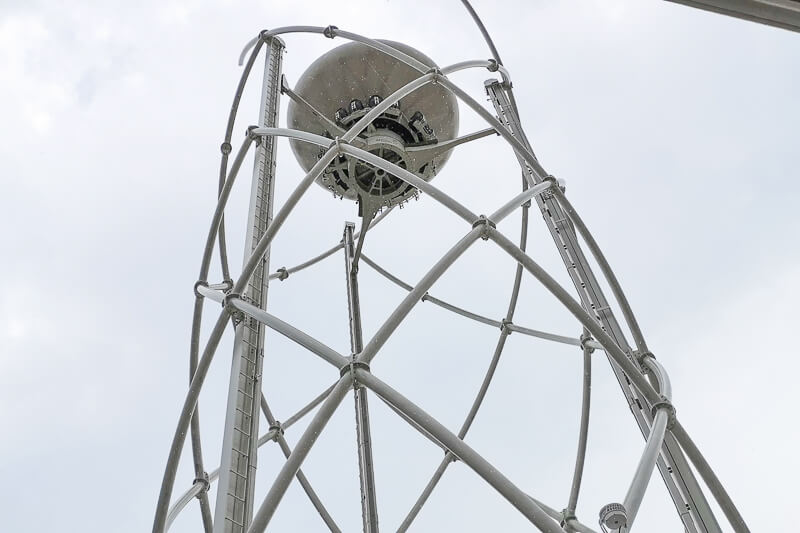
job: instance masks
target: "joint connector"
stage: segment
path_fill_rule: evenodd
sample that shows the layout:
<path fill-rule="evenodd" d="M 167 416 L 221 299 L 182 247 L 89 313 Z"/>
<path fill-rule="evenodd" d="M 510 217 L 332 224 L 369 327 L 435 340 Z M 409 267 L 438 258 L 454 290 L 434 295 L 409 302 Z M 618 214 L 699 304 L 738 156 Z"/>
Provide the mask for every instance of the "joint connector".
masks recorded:
<path fill-rule="evenodd" d="M 453 463 L 459 461 L 459 459 L 452 451 L 448 449 L 444 449 L 445 457 L 445 458 L 449 463 Z"/>
<path fill-rule="evenodd" d="M 199 500 L 201 498 L 202 494 L 207 493 L 210 489 L 210 481 L 208 473 L 204 471 L 201 476 L 195 478 L 193 482 L 194 486 L 199 483 L 203 486 L 196 496 Z"/>
<path fill-rule="evenodd" d="M 229 313 L 232 319 L 235 327 L 244 320 L 245 316 L 243 312 L 233 306 L 232 301 L 235 300 L 241 300 L 242 298 L 240 294 L 231 292 L 224 296 L 222 303 L 222 307 Z"/>
<path fill-rule="evenodd" d="M 199 280 L 194 284 L 193 289 L 193 291 L 196 297 L 200 298 L 204 298 L 204 296 L 199 292 L 198 288 L 202 286 L 203 287 L 208 287 L 209 285 L 208 281 Z"/>
<path fill-rule="evenodd" d="M 496 229 L 496 224 L 484 215 L 480 215 L 480 217 L 473 223 L 472 227 L 474 229 L 482 225 L 484 226 L 481 236 L 482 240 L 488 240 L 489 236 L 489 228 Z"/>
<path fill-rule="evenodd" d="M 588 350 L 589 353 L 593 353 L 595 349 L 587 344 L 589 341 L 593 340 L 592 336 L 585 331 L 580 337 L 580 345 L 583 350 Z"/>
<path fill-rule="evenodd" d="M 260 144 L 262 140 L 262 136 L 255 133 L 255 131 L 258 127 L 256 124 L 248 126 L 246 131 L 247 137 L 251 140 L 256 142 L 256 144 Z"/>
<path fill-rule="evenodd" d="M 649 351 L 643 352 L 634 352 L 633 355 L 636 362 L 639 366 L 642 372 L 646 374 L 650 372 L 650 368 L 646 365 L 646 361 L 649 357 L 655 360 L 655 357 L 653 353 Z"/>
<path fill-rule="evenodd" d="M 524 208 L 531 208 L 532 204 L 532 202 L 530 199 L 523 203 L 521 207 Z"/>
<path fill-rule="evenodd" d="M 489 59 L 488 62 L 487 69 L 491 72 L 497 72 L 499 69 L 499 65 L 495 59 Z"/>
<path fill-rule="evenodd" d="M 426 292 L 421 298 L 420 300 L 423 301 L 423 302 L 428 300 L 429 298 L 429 293 Z"/>
<path fill-rule="evenodd" d="M 270 31 L 266 29 L 264 29 L 259 33 L 259 37 L 262 42 L 266 43 L 268 39 L 272 37 L 272 35 Z"/>
<path fill-rule="evenodd" d="M 560 523 L 562 528 L 568 525 L 569 521 L 577 520 L 574 510 L 571 510 L 566 508 L 561 511 L 562 519 Z"/>
<path fill-rule="evenodd" d="M 281 281 L 283 281 L 289 277 L 289 273 L 286 267 L 282 267 L 278 269 L 277 268 L 278 278 Z"/>
<path fill-rule="evenodd" d="M 341 138 L 337 136 L 334 139 L 329 146 L 329 149 L 335 147 L 336 149 L 337 154 L 341 154 L 341 145 L 344 144 L 348 144 L 347 141 L 342 140 Z"/>
<path fill-rule="evenodd" d="M 500 329 L 501 333 L 503 333 L 507 335 L 511 335 L 512 331 L 509 327 L 510 325 L 514 325 L 512 321 L 505 318 L 504 317 L 501 321 Z"/>
<path fill-rule="evenodd" d="M 224 155 L 229 155 L 232 151 L 232 145 L 228 142 L 222 142 L 220 146 L 221 153 Z"/>
<path fill-rule="evenodd" d="M 334 25 L 329 25 L 323 30 L 323 35 L 328 38 L 333 39 L 337 34 L 338 27 Z"/>
<path fill-rule="evenodd" d="M 674 425 L 676 417 L 676 410 L 674 406 L 671 401 L 662 395 L 660 401 L 654 403 L 651 408 L 651 413 L 654 418 L 660 409 L 664 409 L 668 410 L 668 421 L 667 426 L 670 430 Z"/>
<path fill-rule="evenodd" d="M 355 383 L 355 372 L 354 372 L 356 368 L 364 370 L 370 373 L 370 367 L 368 363 L 360 361 L 350 361 L 349 363 L 340 368 L 340 377 L 343 377 L 349 373 L 350 373 L 353 379 Z"/>
<path fill-rule="evenodd" d="M 275 433 L 271 440 L 273 441 L 277 441 L 278 437 L 284 435 L 284 430 L 282 425 L 280 421 L 276 420 L 274 423 L 269 426 L 268 431 L 271 432 L 275 431 Z"/>
<path fill-rule="evenodd" d="M 431 68 L 424 73 L 427 74 L 433 74 L 432 84 L 436 84 L 440 78 L 444 77 L 444 76 L 440 68 L 437 67 L 433 67 Z"/>
<path fill-rule="evenodd" d="M 237 299 L 241 300 L 242 299 L 241 294 L 237 293 L 230 292 L 224 296 L 222 303 L 223 307 L 228 308 L 229 306 L 232 307 L 232 301 Z"/>
<path fill-rule="evenodd" d="M 551 187 L 556 187 L 559 185 L 558 180 L 554 177 L 556 176 L 550 175 L 548 174 L 547 176 L 543 178 L 543 181 L 551 183 Z"/>

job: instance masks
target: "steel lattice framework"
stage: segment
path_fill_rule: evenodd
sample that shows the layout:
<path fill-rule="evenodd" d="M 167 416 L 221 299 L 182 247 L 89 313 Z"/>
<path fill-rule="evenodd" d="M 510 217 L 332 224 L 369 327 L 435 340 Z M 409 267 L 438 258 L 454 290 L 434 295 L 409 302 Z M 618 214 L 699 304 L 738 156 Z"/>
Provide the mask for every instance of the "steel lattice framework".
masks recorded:
<path fill-rule="evenodd" d="M 652 473 L 657 466 L 688 532 L 718 532 L 722 531 L 694 474 L 698 472 L 736 533 L 749 531 L 733 502 L 676 416 L 667 372 L 651 353 L 617 279 L 584 222 L 564 194 L 561 184 L 541 167 L 521 126 L 510 78 L 486 30 L 468 3 L 464 1 L 492 51 L 493 59 L 465 61 L 434 70 L 389 45 L 333 27 L 292 26 L 262 32 L 244 48 L 242 59 L 250 52 L 233 103 L 222 148 L 218 202 L 211 221 L 197 282 L 190 350 L 191 380 L 169 453 L 154 520 L 153 533 L 163 533 L 191 500 L 198 497 L 205 532 L 264 532 L 291 480 L 297 479 L 330 531 L 340 530 L 300 469 L 317 437 L 350 390 L 355 389 L 359 464 L 364 532 L 378 532 L 367 399 L 368 390 L 445 451 L 446 455 L 398 530 L 406 531 L 451 462 L 459 459 L 479 475 L 542 532 L 593 532 L 575 516 L 585 459 L 589 417 L 592 354 L 596 349 L 606 354 L 646 442 L 624 501 L 600 509 L 600 529 L 630 531 Z M 509 333 L 513 332 L 579 347 L 583 352 L 584 375 L 579 440 L 571 490 L 565 508 L 560 512 L 523 492 L 513 481 L 496 469 L 464 440 L 487 392 Z M 329 163 L 344 154 L 402 179 L 465 221 L 465 233 L 413 287 L 361 253 L 362 233 L 347 223 L 341 243 L 304 263 L 268 274 L 270 244 L 296 205 Z M 439 84 L 483 118 L 490 128 L 450 141 L 451 148 L 495 132 L 514 149 L 523 174 L 522 191 L 486 216 L 477 214 L 422 178 L 360 147 L 358 135 L 385 110 L 405 96 L 428 84 Z M 370 371 L 370 364 L 398 326 L 419 301 L 426 301 L 462 316 L 501 329 L 486 376 L 459 431 L 454 433 Z M 277 127 L 279 94 L 294 95 L 281 81 L 280 71 L 283 43 L 277 36 L 297 32 L 350 39 L 381 51 L 417 70 L 420 76 L 384 99 L 334 140 L 308 132 Z M 342 250 L 345 254 L 352 355 L 343 355 L 266 311 L 268 280 L 284 279 Z M 431 295 L 428 291 L 449 267 L 478 239 L 492 241 L 518 264 L 506 316 L 499 321 L 458 307 Z M 282 423 L 278 423 L 262 393 L 260 376 L 265 327 L 284 335 L 334 367 L 335 383 Z M 234 327 L 235 349 L 221 467 L 207 474 L 202 456 L 197 400 L 218 344 L 231 323 Z M 538 331 L 512 322 L 525 270 L 537 280 L 581 323 L 584 335 L 574 338 Z M 256 157 L 247 241 L 249 252 L 238 280 L 231 280 L 225 242 L 224 213 L 231 191 L 247 154 L 255 145 Z M 367 342 L 362 340 L 357 271 L 359 259 L 409 293 Z M 286 137 L 319 146 L 323 154 L 274 215 L 272 206 L 276 137 Z M 525 252 L 531 202 L 536 202 L 577 290 L 577 300 Z M 267 49 L 260 124 L 251 128 L 230 162 L 232 129 L 245 83 L 262 48 Z M 287 459 L 260 506 L 253 500 L 256 449 L 269 441 L 276 441 Z M 492 114 L 448 78 L 449 73 L 472 68 L 487 69 L 500 77 L 486 82 L 485 89 L 496 111 Z M 196 480 L 183 495 L 171 503 L 177 470 L 186 435 L 190 434 Z M 630 345 L 583 252 L 579 237 L 598 265 L 634 342 Z M 199 344 L 204 301 L 220 302 L 223 307 L 202 350 Z M 520 208 L 522 236 L 516 244 L 496 229 L 496 224 Z M 317 407 L 316 414 L 292 450 L 284 437 L 284 431 Z M 214 248 L 219 250 L 224 281 L 214 284 L 207 281 Z M 207 489 L 218 477 L 220 483 L 213 519 Z M 257 438 L 259 409 L 271 427 Z M 373 227 L 390 212 L 389 208 L 371 222 Z"/>

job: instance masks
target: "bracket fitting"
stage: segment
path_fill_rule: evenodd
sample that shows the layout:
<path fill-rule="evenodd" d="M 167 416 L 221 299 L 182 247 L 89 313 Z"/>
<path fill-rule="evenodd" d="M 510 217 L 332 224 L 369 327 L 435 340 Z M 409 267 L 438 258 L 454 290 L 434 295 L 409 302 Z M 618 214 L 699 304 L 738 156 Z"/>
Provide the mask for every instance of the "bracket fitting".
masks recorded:
<path fill-rule="evenodd" d="M 196 297 L 199 298 L 204 298 L 204 296 L 199 292 L 198 288 L 201 287 L 208 287 L 209 285 L 207 281 L 202 280 L 198 280 L 194 285 L 193 287 L 193 291 Z"/>
<path fill-rule="evenodd" d="M 332 39 L 336 37 L 336 33 L 338 29 L 338 27 L 334 25 L 328 25 L 323 31 L 323 35 L 328 38 Z"/>
<path fill-rule="evenodd" d="M 268 431 L 270 432 L 274 431 L 275 433 L 271 440 L 273 441 L 277 441 L 278 437 L 284 435 L 284 430 L 282 425 L 280 421 L 275 420 L 275 422 L 269 426 Z"/>
<path fill-rule="evenodd" d="M 231 302 L 237 299 L 241 300 L 242 298 L 240 294 L 231 292 L 224 296 L 222 303 L 223 308 L 230 314 L 235 327 L 243 320 L 245 316 L 243 312 L 233 306 Z"/>
<path fill-rule="evenodd" d="M 491 72 L 497 72 L 499 69 L 499 65 L 495 59 L 489 59 L 488 62 L 487 69 Z"/>
<path fill-rule="evenodd" d="M 349 363 L 345 365 L 340 368 L 340 377 L 344 377 L 349 373 L 351 377 L 354 389 L 358 388 L 355 376 L 355 369 L 358 368 L 370 372 L 370 367 L 368 363 L 351 359 Z"/>
<path fill-rule="evenodd" d="M 431 82 L 432 85 L 437 85 L 439 80 L 444 76 L 441 71 L 438 67 L 433 67 L 424 73 L 427 74 L 433 74 L 433 76 Z"/>
<path fill-rule="evenodd" d="M 337 136 L 334 139 L 331 143 L 328 148 L 333 148 L 335 145 L 336 149 L 337 155 L 342 153 L 341 152 L 341 147 L 340 149 L 341 144 L 349 144 L 345 141 L 344 141 Z"/>
<path fill-rule="evenodd" d="M 566 508 L 561 511 L 562 519 L 560 523 L 562 528 L 566 526 L 570 520 L 577 520 L 574 510 L 571 510 Z"/>
<path fill-rule="evenodd" d="M 505 333 L 506 335 L 510 335 L 513 331 L 507 326 L 514 325 L 512 321 L 505 318 L 504 317 L 501 321 L 500 328 L 501 333 Z"/>
<path fill-rule="evenodd" d="M 654 354 L 649 351 L 641 352 L 634 351 L 632 354 L 633 361 L 638 365 L 641 372 L 646 375 L 646 374 L 651 373 L 651 369 L 646 365 L 646 360 L 649 358 L 656 359 Z"/>
<path fill-rule="evenodd" d="M 260 145 L 263 140 L 262 136 L 253 132 L 259 127 L 256 125 L 251 125 L 247 127 L 246 132 L 247 136 L 250 140 L 255 141 L 256 145 Z"/>
<path fill-rule="evenodd" d="M 277 268 L 278 278 L 281 281 L 283 281 L 289 277 L 289 273 L 286 267 L 282 267 L 278 269 Z"/>
<path fill-rule="evenodd" d="M 193 484 L 198 484 L 198 483 L 202 484 L 202 488 L 200 492 L 196 496 L 199 500 L 202 494 L 208 492 L 210 489 L 210 481 L 208 473 L 204 471 L 201 476 L 196 477 L 193 482 Z"/>
<path fill-rule="evenodd" d="M 220 145 L 220 149 L 222 154 L 227 155 L 231 153 L 232 151 L 232 146 L 228 141 L 224 142 Z"/>
<path fill-rule="evenodd" d="M 473 223 L 472 228 L 474 229 L 482 225 L 484 226 L 483 231 L 481 235 L 481 239 L 488 240 L 489 236 L 489 228 L 496 229 L 496 224 L 484 215 L 480 215 L 478 219 Z"/>
<path fill-rule="evenodd" d="M 588 350 L 588 353 L 593 353 L 595 350 L 595 348 L 588 346 L 587 343 L 592 340 L 594 340 L 588 332 L 584 332 L 580 337 L 580 345 L 583 350 Z"/>
<path fill-rule="evenodd" d="M 674 426 L 676 418 L 676 410 L 674 406 L 669 399 L 661 395 L 661 400 L 652 404 L 651 409 L 651 413 L 654 418 L 657 413 L 659 409 L 668 409 L 668 417 L 667 428 L 671 430 Z"/>

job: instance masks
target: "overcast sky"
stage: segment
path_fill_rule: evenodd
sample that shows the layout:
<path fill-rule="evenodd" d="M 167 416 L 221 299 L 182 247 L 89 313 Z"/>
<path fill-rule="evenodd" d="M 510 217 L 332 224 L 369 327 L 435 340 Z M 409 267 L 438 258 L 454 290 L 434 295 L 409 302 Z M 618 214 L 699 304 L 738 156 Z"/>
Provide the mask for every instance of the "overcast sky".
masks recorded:
<path fill-rule="evenodd" d="M 150 528 L 168 449 L 188 382 L 188 345 L 194 284 L 215 199 L 220 144 L 240 70 L 235 61 L 244 43 L 263 29 L 295 24 L 327 25 L 411 44 L 443 65 L 490 54 L 459 1 L 133 2 L 4 2 L 0 4 L 0 207 L 4 229 L 0 235 L 0 525 L 2 531 L 142 532 Z M 567 181 L 567 194 L 595 234 L 630 299 L 650 346 L 671 375 L 678 416 L 716 470 L 753 531 L 785 530 L 796 501 L 800 436 L 795 403 L 800 286 L 798 127 L 800 123 L 800 35 L 654 0 L 474 1 L 511 73 L 528 136 L 547 171 Z M 580 403 L 581 361 L 579 350 L 513 334 L 487 398 L 467 441 L 524 490 L 559 510 L 566 505 L 576 448 Z M 456 431 L 486 371 L 499 332 L 421 302 L 377 357 L 372 371 Z M 594 527 L 601 505 L 623 499 L 644 443 L 602 353 L 597 352 L 595 364 L 588 460 L 577 516 Z M 387 532 L 396 529 L 443 455 L 373 397 L 371 407 L 380 523 Z M 426 197 L 393 214 L 368 236 L 364 252 L 412 285 L 466 230 L 465 223 Z M 345 354 L 349 352 L 343 259 L 338 255 L 270 287 L 269 310 Z M 530 524 L 476 475 L 461 463 L 451 465 L 412 531 L 527 531 Z M 343 531 L 361 529 L 352 403 L 347 398 L 322 435 L 303 469 Z M 455 153 L 434 182 L 476 212 L 490 212 L 517 191 L 519 177 L 512 151 L 494 136 Z M 505 313 L 515 265 L 491 243 L 479 242 L 433 287 L 432 294 L 498 320 Z M 357 219 L 355 207 L 314 186 L 274 241 L 271 269 L 297 264 L 339 241 L 344 221 Z M 283 338 L 269 333 L 265 361 L 265 393 L 278 419 L 284 419 L 339 377 L 334 370 Z M 218 466 L 232 334 L 228 333 L 213 363 L 199 404 L 208 471 Z M 577 337 L 581 327 L 530 277 L 524 279 L 516 324 Z M 370 337 L 405 294 L 366 268 L 360 270 L 365 339 Z M 637 519 L 637 531 L 658 533 L 683 530 L 663 484 L 656 473 Z M 322 522 L 297 486 L 292 485 L 270 526 L 274 531 L 323 531 Z M 284 70 L 292 86 L 313 59 L 339 43 L 317 36 L 289 35 Z M 571 286 L 551 239 L 533 210 L 529 253 L 567 287 Z M 233 269 L 240 268 L 250 168 L 233 196 L 228 223 Z M 302 175 L 286 142 L 280 141 L 276 201 L 280 205 Z M 234 147 L 257 117 L 259 88 L 249 84 L 234 133 Z M 258 497 L 263 497 L 283 458 L 272 443 L 260 454 Z M 454 74 L 452 78 L 482 103 L 486 71 Z M 199 513 L 193 501 L 172 529 L 177 532 L 199 531 Z M 185 453 L 174 492 L 176 497 L 192 484 L 191 460 Z M 475 115 L 461 106 L 461 134 L 485 127 Z M 511 216 L 499 228 L 516 238 L 520 218 Z M 290 445 L 298 440 L 306 419 L 286 433 Z M 205 317 L 213 321 L 218 308 L 209 303 Z"/>

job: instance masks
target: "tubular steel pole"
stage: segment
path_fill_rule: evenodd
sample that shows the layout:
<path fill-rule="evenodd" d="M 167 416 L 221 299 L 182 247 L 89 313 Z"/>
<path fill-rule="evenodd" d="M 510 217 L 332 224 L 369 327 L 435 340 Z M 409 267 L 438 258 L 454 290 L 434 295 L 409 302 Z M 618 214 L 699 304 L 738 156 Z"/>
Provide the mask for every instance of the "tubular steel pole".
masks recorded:
<path fill-rule="evenodd" d="M 731 498 L 709 464 L 681 424 L 676 420 L 670 431 L 692 462 L 725 514 L 735 533 L 750 533 L 750 530 Z"/>
<path fill-rule="evenodd" d="M 500 323 L 501 330 L 494 353 L 480 388 L 466 417 L 459 431 L 458 437 L 464 440 L 487 393 L 501 356 L 508 336 L 511 332 L 504 326 L 512 321 L 515 312 L 518 299 L 523 271 L 522 266 L 517 263 L 511 294 L 507 311 L 504 321 Z M 408 529 L 438 483 L 453 458 L 451 453 L 447 453 L 421 494 L 399 527 L 398 532 L 404 532 Z M 523 176 L 522 182 L 523 192 L 495 213 L 499 213 L 504 211 L 511 212 L 507 206 L 512 205 L 516 206 L 520 197 L 525 198 L 519 202 L 522 206 L 520 241 L 520 249 L 525 249 L 527 242 L 528 220 L 529 209 L 525 203 L 529 198 L 548 187 L 549 183 L 540 184 L 538 191 L 531 192 L 531 188 L 526 190 L 526 182 Z M 495 214 L 489 218 L 494 222 Z"/>
<path fill-rule="evenodd" d="M 154 533 L 164 532 L 169 505 L 181 452 L 185 438 L 196 403 L 210 364 L 231 313 L 226 309 L 220 315 L 210 335 L 185 399 L 170 448 L 155 513 L 153 529 Z M 269 225 L 243 270 L 241 276 L 232 289 L 232 294 L 237 294 L 244 288 L 257 265 L 258 261 L 296 205 L 317 177 L 339 152 L 335 146 L 328 149 L 298 185 Z M 215 231 L 221 215 L 227 197 L 220 198 L 207 245 L 207 249 L 213 247 Z M 201 281 L 207 274 L 210 251 L 205 255 L 201 271 Z M 234 175 L 227 180 L 232 181 Z"/>
<path fill-rule="evenodd" d="M 272 428 L 258 439 L 257 444 L 259 448 L 267 442 L 275 439 L 278 433 L 283 431 L 289 428 L 301 419 L 323 401 L 331 392 L 335 384 L 320 394 L 281 424 L 279 428 Z M 198 479 L 170 508 L 167 519 L 166 528 L 168 530 L 171 524 L 192 498 L 206 488 L 206 483 Z M 209 485 L 215 482 L 219 476 L 219 467 L 209 473 L 206 481 Z"/>
<path fill-rule="evenodd" d="M 243 319 L 243 327 L 234 342 L 234 361 L 231 368 L 231 376 L 223 438 L 220 475 L 215 510 L 214 533 L 244 533 L 252 517 L 257 465 L 257 442 L 265 339 L 265 327 L 256 321 L 248 317 Z M 258 144 L 255 155 L 243 259 L 245 264 L 267 229 L 273 216 L 277 139 L 273 137 L 263 137 Z M 265 41 L 266 55 L 263 78 L 259 122 L 259 127 L 276 127 L 278 123 L 282 62 L 284 43 L 277 37 Z M 262 309 L 266 309 L 269 284 L 268 280 L 270 252 L 268 247 L 262 255 L 241 297 Z"/>
<path fill-rule="evenodd" d="M 369 364 L 394 331 L 422 297 L 439 278 L 481 235 L 483 228 L 475 227 L 444 255 L 418 283 L 416 287 L 411 291 L 373 336 L 358 356 L 357 360 Z"/>
<path fill-rule="evenodd" d="M 571 488 L 565 515 L 574 516 L 581 484 L 586 454 L 588 435 L 591 393 L 591 355 L 594 350 L 585 343 L 590 339 L 588 331 L 584 328 L 584 333 L 582 337 L 583 347 L 583 370 L 582 403 L 578 447 L 575 466 Z"/>
<path fill-rule="evenodd" d="M 405 414 L 428 434 L 437 440 L 474 471 L 516 508 L 541 531 L 548 533 L 563 533 L 563 529 L 537 504 L 484 458 L 421 408 L 363 368 L 355 367 L 355 378 Z"/>
<path fill-rule="evenodd" d="M 347 393 L 348 389 L 352 386 L 352 377 L 348 373 L 341 378 L 324 402 L 296 445 L 293 451 L 274 481 L 272 486 L 254 517 L 247 533 L 261 533 L 265 530 L 279 503 L 283 497 L 290 483 L 327 423 Z"/>
<path fill-rule="evenodd" d="M 378 533 L 378 518 L 372 452 L 372 446 L 368 408 L 367 389 L 356 383 L 354 389 L 357 441 L 363 527 L 364 533 Z M 349 221 L 345 226 L 343 237 L 345 257 L 345 264 L 349 317 L 352 358 L 354 362 L 356 354 L 360 353 L 363 347 L 360 304 L 357 275 L 358 271 L 358 264 L 355 257 L 354 237 L 355 225 Z"/>
<path fill-rule="evenodd" d="M 335 522 L 316 494 L 302 470 L 298 469 L 296 473 L 296 478 L 311 502 L 331 532 L 336 533 L 342 533 Z M 270 431 L 274 431 L 275 434 L 274 439 L 278 444 L 287 460 L 290 456 L 292 451 L 283 434 L 283 426 L 275 418 L 269 407 L 263 394 L 262 393 L 260 402 L 262 411 L 270 426 Z"/>

